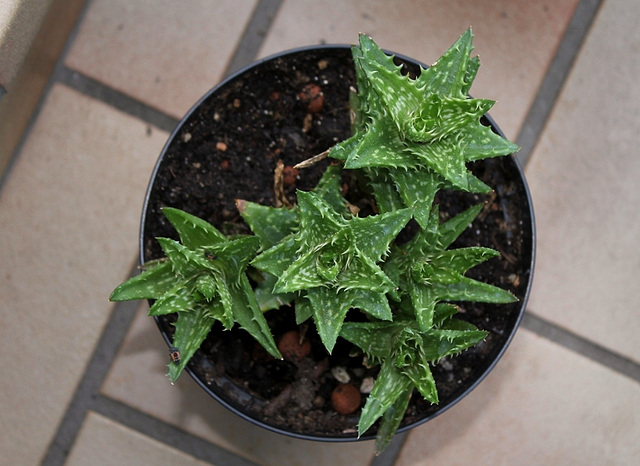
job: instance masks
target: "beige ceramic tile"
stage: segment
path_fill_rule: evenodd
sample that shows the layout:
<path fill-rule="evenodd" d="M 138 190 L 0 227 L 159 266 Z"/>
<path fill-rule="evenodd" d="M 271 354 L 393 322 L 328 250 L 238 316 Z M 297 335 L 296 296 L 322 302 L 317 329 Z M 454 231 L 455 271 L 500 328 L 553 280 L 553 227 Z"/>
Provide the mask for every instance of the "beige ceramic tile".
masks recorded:
<path fill-rule="evenodd" d="M 509 138 L 514 140 L 578 0 L 564 0 L 553 2 L 474 1 L 456 0 L 444 2 L 437 0 L 414 1 L 410 0 L 387 1 L 383 0 L 341 2 L 338 8 L 333 0 L 285 0 L 263 47 L 262 56 L 293 47 L 323 43 L 355 43 L 359 32 L 370 34 L 382 47 L 431 64 L 471 25 L 474 31 L 475 52 L 481 56 L 482 66 L 471 92 L 476 97 L 493 99 L 499 101 L 490 112 Z"/>
<path fill-rule="evenodd" d="M 636 26 L 640 14 L 640 3 L 634 0 L 616 2 L 605 2 L 585 43 L 547 127 L 527 169 L 527 175 L 535 204 L 538 230 L 538 255 L 534 288 L 529 307 L 533 311 L 594 341 L 640 362 L 640 320 L 638 309 L 640 294 L 637 279 L 640 268 L 640 227 L 639 202 L 640 158 L 637 153 L 640 140 L 640 83 L 637 78 L 640 73 L 640 30 Z"/>
<path fill-rule="evenodd" d="M 176 117 L 181 117 L 205 92 L 218 83 L 253 10 L 256 0 L 191 0 L 187 3 L 170 0 L 93 0 L 66 60 L 66 65 Z"/>
<path fill-rule="evenodd" d="M 89 412 L 67 461 L 65 466 L 111 466 L 115 465 L 122 466 L 163 465 L 202 466 L 211 464 L 196 459 L 157 441 L 93 412 Z"/>
<path fill-rule="evenodd" d="M 147 305 L 143 305 L 108 376 L 102 391 L 106 395 L 174 425 L 259 464 L 270 465 L 308 465 L 311 457 L 315 466 L 332 466 L 346 464 L 355 466 L 368 465 L 373 455 L 373 443 L 369 441 L 360 443 L 334 444 L 299 440 L 269 432 L 246 421 L 232 413 L 205 394 L 186 373 L 172 386 L 165 375 L 168 358 L 167 348 L 152 318 L 146 317 Z"/>
<path fill-rule="evenodd" d="M 640 387 L 637 383 L 525 330 L 520 330 L 504 357 L 490 375 L 468 396 L 458 404 L 432 421 L 412 431 L 401 453 L 397 466 L 482 464 L 480 465 L 509 465 L 532 464 L 546 465 L 613 464 L 636 464 L 640 451 L 640 419 L 637 414 L 640 403 Z"/>
<path fill-rule="evenodd" d="M 0 195 L 0 228 L 2 232 L 0 244 L 0 310 L 3 360 L 9 364 L 0 380 L 0 448 L 2 459 L 10 464 L 36 464 L 52 438 L 112 308 L 106 300 L 112 288 L 126 276 L 135 259 L 138 224 L 146 182 L 166 136 L 129 117 L 60 85 L 53 87 Z"/>

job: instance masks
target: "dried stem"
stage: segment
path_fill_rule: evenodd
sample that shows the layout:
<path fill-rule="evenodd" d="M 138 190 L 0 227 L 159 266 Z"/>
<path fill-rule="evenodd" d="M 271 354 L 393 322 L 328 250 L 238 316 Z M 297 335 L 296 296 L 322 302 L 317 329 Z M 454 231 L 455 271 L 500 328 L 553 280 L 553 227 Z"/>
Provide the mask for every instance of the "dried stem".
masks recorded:
<path fill-rule="evenodd" d="M 310 158 L 303 161 L 292 167 L 298 169 L 303 168 L 307 168 L 312 166 L 320 161 L 324 159 L 329 155 L 330 151 L 330 149 L 328 149 L 323 152 L 319 154 L 315 155 Z"/>

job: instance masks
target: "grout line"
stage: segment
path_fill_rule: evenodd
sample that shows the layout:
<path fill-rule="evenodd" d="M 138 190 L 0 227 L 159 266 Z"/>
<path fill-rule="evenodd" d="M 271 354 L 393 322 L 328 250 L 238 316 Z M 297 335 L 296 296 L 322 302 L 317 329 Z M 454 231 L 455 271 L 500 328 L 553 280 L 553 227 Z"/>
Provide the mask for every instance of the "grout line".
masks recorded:
<path fill-rule="evenodd" d="M 260 0 L 256 6 L 252 15 L 229 62 L 225 71 L 224 75 L 227 76 L 247 65 L 255 60 L 261 48 L 265 38 L 280 7 L 283 0 Z"/>
<path fill-rule="evenodd" d="M 179 120 L 174 117 L 152 107 L 98 81 L 77 71 L 62 65 L 55 70 L 54 77 L 57 82 L 61 82 L 85 95 L 108 104 L 121 111 L 135 117 L 171 134 Z"/>
<path fill-rule="evenodd" d="M 106 324 L 81 380 L 78 385 L 70 403 L 51 443 L 48 448 L 42 464 L 47 465 L 63 465 L 78 435 L 87 412 L 91 407 L 98 392 L 133 320 L 140 303 L 136 301 L 127 301 L 116 303 Z M 129 276 L 137 275 L 138 271 L 135 266 Z"/>
<path fill-rule="evenodd" d="M 526 117 L 516 142 L 522 148 L 517 154 L 518 161 L 525 167 L 530 158 L 541 135 L 576 58 L 583 44 L 603 0 L 580 0 L 562 38 L 555 55 L 548 68 L 545 75 Z"/>
<path fill-rule="evenodd" d="M 640 383 L 640 364 L 624 356 L 618 354 L 602 346 L 546 320 L 538 316 L 527 310 L 522 321 L 522 327 L 538 335 L 554 342 L 572 351 L 590 359 Z"/>
<path fill-rule="evenodd" d="M 104 395 L 98 395 L 92 408 L 98 413 L 171 447 L 198 459 L 213 464 L 235 466 L 252 466 L 256 464 L 240 457 L 210 442 L 197 437 L 170 424 L 142 412 L 132 407 Z"/>

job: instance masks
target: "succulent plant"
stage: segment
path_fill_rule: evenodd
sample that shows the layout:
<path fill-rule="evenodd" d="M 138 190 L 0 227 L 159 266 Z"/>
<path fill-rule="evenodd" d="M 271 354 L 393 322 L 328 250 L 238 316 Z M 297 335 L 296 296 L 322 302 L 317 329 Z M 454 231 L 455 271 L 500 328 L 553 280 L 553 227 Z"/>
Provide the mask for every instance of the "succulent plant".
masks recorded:
<path fill-rule="evenodd" d="M 110 300 L 117 301 L 144 299 L 155 300 L 149 311 L 150 317 L 178 313 L 172 345 L 180 352 L 179 362 L 174 361 L 169 364 L 169 378 L 174 382 L 206 337 L 215 321 L 220 321 L 226 329 L 231 329 L 236 322 L 248 332 L 274 357 L 281 357 L 245 272 L 248 262 L 253 259 L 260 246 L 258 237 L 247 237 L 230 240 L 209 223 L 178 209 L 164 208 L 163 213 L 178 232 L 181 242 L 166 238 L 157 238 L 167 258 L 146 264 L 143 272 L 120 285 L 111 293 Z"/>
<path fill-rule="evenodd" d="M 441 224 L 436 194 L 441 189 L 486 193 L 492 190 L 467 169 L 466 162 L 514 153 L 519 148 L 480 122 L 494 101 L 472 98 L 467 95 L 480 65 L 478 59 L 470 57 L 473 36 L 469 29 L 436 63 L 415 77 L 402 75 L 402 69 L 368 37 L 361 34 L 358 46 L 352 46 L 358 90 L 352 92 L 353 136 L 329 149 L 328 156 L 335 159 L 313 191 L 297 191 L 297 205 L 292 208 L 265 206 L 242 200 L 235 201 L 239 211 L 254 235 L 229 239 L 208 223 L 177 209 L 167 208 L 163 211 L 180 236 L 181 242 L 158 238 L 167 259 L 146 264 L 144 272 L 119 286 L 111 296 L 111 300 L 154 299 L 149 315 L 178 314 L 173 346 L 180 351 L 181 361 L 169 363 L 171 381 L 176 379 L 217 319 L 228 329 L 237 324 L 247 331 L 275 357 L 280 357 L 263 313 L 292 303 L 298 325 L 311 318 L 328 353 L 341 336 L 360 349 L 370 365 L 380 365 L 379 374 L 363 408 L 357 431 L 360 436 L 380 419 L 376 449 L 383 451 L 399 426 L 414 389 L 432 404 L 439 399 L 431 367 L 443 358 L 452 356 L 482 341 L 487 333 L 456 317 L 459 309 L 455 303 L 466 301 L 505 303 L 517 300 L 509 291 L 466 277 L 467 270 L 499 254 L 485 247 L 450 248 L 453 243 L 481 211 L 482 205 L 474 206 Z M 342 197 L 340 181 L 344 169 L 367 181 L 376 212 L 363 217 Z M 414 237 L 400 244 L 397 236 L 415 218 Z M 356 322 L 346 318 L 350 309 L 360 313 Z"/>
<path fill-rule="evenodd" d="M 479 68 L 479 59 L 469 57 L 472 50 L 472 34 L 470 28 L 459 39 L 436 63 L 421 72 L 417 79 L 402 75 L 401 68 L 366 35 L 360 34 L 360 47 L 352 47 L 358 90 L 351 97 L 355 135 L 331 148 L 329 156 L 345 161 L 344 167 L 348 169 L 363 168 L 370 176 L 375 196 L 381 211 L 393 210 L 399 206 L 415 208 L 414 217 L 422 227 L 426 227 L 435 194 L 439 189 L 452 188 L 474 192 L 490 192 L 490 188 L 468 171 L 466 162 L 515 153 L 519 147 L 494 133 L 491 128 L 481 124 L 480 119 L 493 105 L 493 101 L 482 99 L 472 99 L 467 94 Z"/>

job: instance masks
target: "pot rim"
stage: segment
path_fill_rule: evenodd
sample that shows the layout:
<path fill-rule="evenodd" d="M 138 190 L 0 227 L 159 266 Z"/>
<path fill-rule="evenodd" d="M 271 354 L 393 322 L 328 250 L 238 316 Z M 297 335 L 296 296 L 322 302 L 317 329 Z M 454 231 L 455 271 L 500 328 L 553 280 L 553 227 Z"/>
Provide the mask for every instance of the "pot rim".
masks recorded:
<path fill-rule="evenodd" d="M 221 88 L 241 75 L 267 62 L 287 56 L 313 50 L 350 50 L 353 45 L 337 43 L 305 46 L 293 48 L 272 54 L 244 66 L 225 77 L 197 100 L 176 125 L 163 147 L 150 177 L 143 203 L 139 234 L 139 263 L 144 264 L 144 227 L 152 189 L 158 172 L 170 145 L 180 132 L 183 126 L 204 102 Z M 428 422 L 453 407 L 462 400 L 482 382 L 498 363 L 510 345 L 522 321 L 532 287 L 536 254 L 536 225 L 531 194 L 521 162 L 512 154 L 507 156 L 513 161 L 521 182 L 528 206 L 531 220 L 531 260 L 529 265 L 529 276 L 524 295 L 520 303 L 520 308 L 513 328 L 505 342 L 492 361 L 478 378 L 454 399 L 437 411 L 425 417 L 398 429 L 395 434 L 402 433 Z M 349 442 L 375 439 L 375 435 L 364 435 L 360 437 L 338 437 L 315 435 L 289 431 L 266 423 L 245 413 L 222 398 L 201 380 L 196 375 L 188 365 L 184 369 L 200 387 L 219 403 L 241 418 L 270 431 L 297 439 L 326 442 Z M 384 49 L 385 53 L 390 54 L 401 59 L 418 65 L 423 69 L 429 68 L 425 64 L 408 56 Z M 504 137 L 506 136 L 488 113 L 483 116 L 498 134 Z M 171 342 L 168 335 L 163 330 L 157 317 L 153 317 L 163 338 L 170 348 Z"/>

